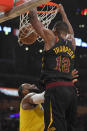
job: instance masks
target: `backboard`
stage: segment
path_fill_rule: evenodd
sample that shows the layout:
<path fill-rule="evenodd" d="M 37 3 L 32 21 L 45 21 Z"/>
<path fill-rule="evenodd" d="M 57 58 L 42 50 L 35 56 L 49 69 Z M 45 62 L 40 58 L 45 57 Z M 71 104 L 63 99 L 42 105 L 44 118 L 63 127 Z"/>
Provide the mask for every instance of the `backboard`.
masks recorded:
<path fill-rule="evenodd" d="M 1 13 L 0 18 L 0 23 L 1 23 L 14 18 L 20 15 L 21 14 L 23 14 L 28 11 L 36 7 L 37 7 L 42 4 L 49 2 L 51 0 L 26 0 L 26 2 L 24 2 L 24 3 L 17 6 L 10 10 L 9 12 Z"/>

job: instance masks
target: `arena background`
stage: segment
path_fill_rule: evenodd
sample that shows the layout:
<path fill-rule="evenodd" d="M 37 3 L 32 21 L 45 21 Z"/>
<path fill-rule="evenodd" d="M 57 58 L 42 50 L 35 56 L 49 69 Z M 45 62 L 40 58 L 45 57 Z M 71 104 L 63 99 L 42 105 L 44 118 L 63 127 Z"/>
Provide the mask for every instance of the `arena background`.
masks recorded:
<path fill-rule="evenodd" d="M 38 81 L 40 77 L 41 64 L 41 60 L 42 54 L 41 52 L 43 48 L 43 43 L 39 43 L 39 45 L 36 41 L 33 45 L 26 45 L 20 46 L 18 43 L 18 37 L 17 39 L 19 24 L 19 17 L 15 18 L 15 19 L 7 21 L 1 24 L 0 25 L 0 131 L 8 131 L 12 130 L 14 131 L 18 131 L 19 127 L 19 100 L 16 93 L 15 97 L 14 94 L 15 89 L 18 89 L 19 85 L 25 82 L 38 84 Z M 77 0 L 73 1 L 67 0 L 68 1 L 62 0 L 54 0 L 54 2 L 58 3 L 62 3 L 64 7 L 68 17 L 73 27 L 75 34 L 76 42 L 77 46 L 76 51 L 76 56 L 75 67 L 79 72 L 79 81 L 78 85 L 77 85 L 80 91 L 80 95 L 78 98 L 78 117 L 79 121 L 78 125 L 79 125 L 78 131 L 87 131 L 87 7 L 86 0 Z M 53 24 L 56 19 L 61 19 L 61 18 L 58 14 L 53 22 L 51 23 L 50 28 L 52 28 Z"/>

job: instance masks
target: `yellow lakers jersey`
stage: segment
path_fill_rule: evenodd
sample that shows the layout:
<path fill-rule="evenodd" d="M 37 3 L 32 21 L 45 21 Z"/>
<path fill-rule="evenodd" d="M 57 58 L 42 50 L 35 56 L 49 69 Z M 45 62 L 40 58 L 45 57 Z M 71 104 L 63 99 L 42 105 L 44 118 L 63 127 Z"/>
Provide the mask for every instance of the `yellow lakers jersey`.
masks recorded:
<path fill-rule="evenodd" d="M 37 107 L 32 110 L 23 110 L 21 106 L 20 107 L 20 128 L 19 126 L 20 130 L 21 131 L 44 131 L 44 111 L 42 109 L 41 105 L 38 105 Z"/>

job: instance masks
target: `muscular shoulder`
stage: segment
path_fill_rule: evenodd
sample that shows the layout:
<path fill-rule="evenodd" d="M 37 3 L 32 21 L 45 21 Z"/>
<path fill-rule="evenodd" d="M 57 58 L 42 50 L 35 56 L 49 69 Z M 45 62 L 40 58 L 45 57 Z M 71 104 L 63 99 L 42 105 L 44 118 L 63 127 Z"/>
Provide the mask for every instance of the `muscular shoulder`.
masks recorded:
<path fill-rule="evenodd" d="M 52 30 L 44 28 L 43 29 L 45 37 L 44 41 L 45 39 L 45 49 L 48 50 L 54 46 L 55 44 L 56 37 L 52 31 Z"/>

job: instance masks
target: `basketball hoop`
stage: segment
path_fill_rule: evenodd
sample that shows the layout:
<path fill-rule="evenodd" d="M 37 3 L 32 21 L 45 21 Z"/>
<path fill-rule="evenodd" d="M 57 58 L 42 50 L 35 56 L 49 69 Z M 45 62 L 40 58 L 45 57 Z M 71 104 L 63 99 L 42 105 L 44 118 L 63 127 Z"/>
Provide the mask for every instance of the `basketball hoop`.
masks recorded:
<path fill-rule="evenodd" d="M 46 3 L 42 5 L 41 5 L 37 8 L 37 12 L 39 20 L 40 20 L 45 27 L 46 28 L 48 28 L 51 22 L 55 17 L 57 13 L 57 9 L 59 5 L 53 2 L 49 2 L 47 3 Z M 31 34 L 33 33 L 31 32 L 36 33 L 34 29 L 33 30 L 32 26 L 30 26 L 27 33 L 24 32 L 23 27 L 26 28 L 27 25 L 31 25 L 30 22 L 29 17 L 29 13 L 24 13 L 26 14 L 21 14 L 20 16 L 20 20 L 19 33 L 20 35 L 18 37 L 19 44 L 21 41 L 24 45 L 25 44 L 27 43 L 21 40 L 24 40 L 22 39 L 28 38 L 29 35 L 30 37 L 30 34 L 32 38 L 33 36 Z M 40 42 L 44 40 L 41 39 L 41 37 L 37 37 L 33 42 L 37 40 Z M 29 44 L 32 43 L 30 40 Z"/>

